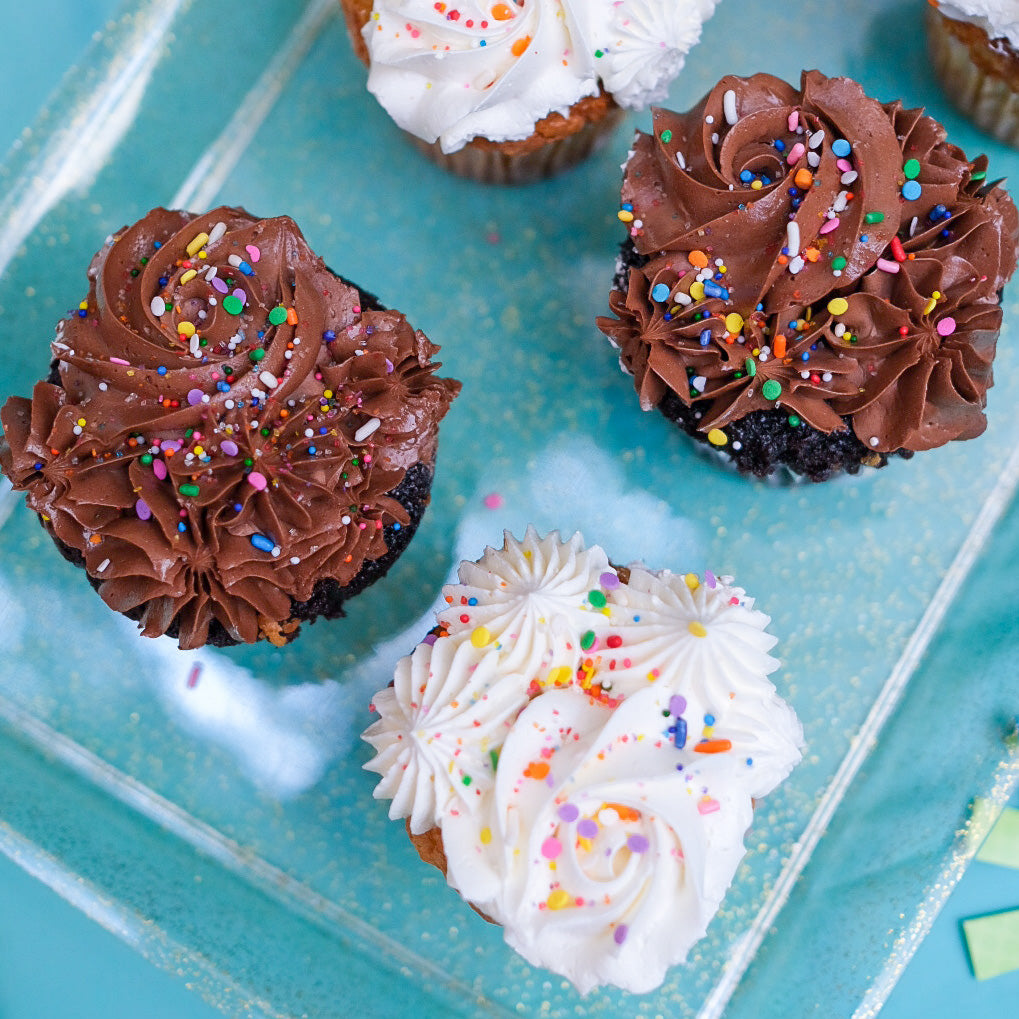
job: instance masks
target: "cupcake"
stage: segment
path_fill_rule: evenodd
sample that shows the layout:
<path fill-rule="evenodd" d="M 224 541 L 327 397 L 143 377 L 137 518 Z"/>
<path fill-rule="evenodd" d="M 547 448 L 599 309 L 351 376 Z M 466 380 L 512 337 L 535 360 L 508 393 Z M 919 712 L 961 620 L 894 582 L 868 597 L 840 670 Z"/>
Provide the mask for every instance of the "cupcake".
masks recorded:
<path fill-rule="evenodd" d="M 712 14 L 716 0 L 510 0 L 504 4 L 474 1 L 439 3 L 428 0 L 341 0 L 355 51 L 369 66 L 368 88 L 395 121 L 429 157 L 452 172 L 479 181 L 519 184 L 550 176 L 584 159 L 623 117 L 621 108 L 636 109 L 664 98 L 689 49 L 698 41 L 702 23 Z"/>
<path fill-rule="evenodd" d="M 289 218 L 258 219 L 241 209 L 219 208 L 204 215 L 159 209 L 108 239 L 89 267 L 89 292 L 76 311 L 57 325 L 50 377 L 37 384 L 30 399 L 12 397 L 1 410 L 0 465 L 69 561 L 85 568 L 91 584 L 110 607 L 138 621 L 144 636 L 171 635 L 185 648 L 267 640 L 279 645 L 294 639 L 302 621 L 343 615 L 343 602 L 382 576 L 408 543 L 427 503 L 435 460 L 438 426 L 460 384 L 435 377 L 434 345 L 404 319 L 328 269 Z"/>
<path fill-rule="evenodd" d="M 1019 5 L 998 0 L 954 0 L 950 2 L 931 1 L 927 22 L 929 49 L 934 68 L 952 102 L 979 127 L 1008 144 L 1019 147 Z"/>
<path fill-rule="evenodd" d="M 624 170 L 620 219 L 629 225 L 609 302 L 612 315 L 598 320 L 634 381 L 643 409 L 657 408 L 706 447 L 719 451 L 741 471 L 764 477 L 784 470 L 815 482 L 941 445 L 981 435 L 1001 314 L 1000 291 L 1015 269 L 1019 220 L 1008 193 L 986 180 L 987 158 L 970 161 L 922 111 L 870 100 L 856 82 L 805 71 L 799 90 L 772 76 L 726 77 L 688 114 L 654 110 L 653 134 L 638 133 Z"/>
<path fill-rule="evenodd" d="M 653 989 L 705 933 L 744 855 L 743 838 L 752 820 L 754 799 L 770 793 L 799 761 L 802 733 L 798 720 L 767 678 L 777 667 L 765 617 L 729 579 L 613 567 L 601 547 L 528 530 L 521 542 L 506 533 L 504 546 L 460 567 L 458 584 L 446 587 L 436 630 L 397 665 L 394 684 L 376 694 L 372 708 L 381 716 L 364 735 L 377 754 L 365 767 L 383 776 L 374 796 L 391 799 L 390 818 L 403 818 L 421 857 L 444 870 L 447 880 L 483 917 L 503 926 L 506 942 L 530 962 L 568 978 L 582 993 L 605 983 L 641 993 Z"/>

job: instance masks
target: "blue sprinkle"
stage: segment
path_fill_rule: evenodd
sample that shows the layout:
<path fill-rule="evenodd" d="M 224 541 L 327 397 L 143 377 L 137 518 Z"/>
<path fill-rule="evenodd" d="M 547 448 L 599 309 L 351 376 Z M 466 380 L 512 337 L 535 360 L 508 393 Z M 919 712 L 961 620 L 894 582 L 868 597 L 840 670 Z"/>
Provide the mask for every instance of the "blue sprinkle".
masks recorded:
<path fill-rule="evenodd" d="M 675 746 L 679 749 L 684 749 L 687 739 L 687 722 L 681 717 L 676 720 L 674 739 Z"/>
<path fill-rule="evenodd" d="M 908 201 L 913 201 L 919 199 L 922 193 L 922 186 L 915 180 L 907 180 L 902 189 L 902 195 Z"/>
<path fill-rule="evenodd" d="M 764 186 L 770 185 L 771 181 L 770 177 L 764 174 L 762 174 L 760 178 Z"/>
<path fill-rule="evenodd" d="M 753 764 L 753 759 L 749 756 L 746 760 L 746 765 L 748 766 L 752 766 Z"/>
<path fill-rule="evenodd" d="M 948 229 L 944 229 L 940 232 L 940 236 L 947 238 L 952 236 L 952 232 Z"/>
<path fill-rule="evenodd" d="M 794 198 L 790 204 L 794 210 L 799 208 L 801 204 L 801 198 Z"/>
<path fill-rule="evenodd" d="M 705 296 L 727 300 L 729 299 L 729 290 L 710 280 L 704 283 Z"/>
<path fill-rule="evenodd" d="M 709 328 L 703 330 L 700 334 L 699 341 L 701 346 L 707 346 L 711 339 L 711 331 Z"/>
<path fill-rule="evenodd" d="M 753 178 L 753 174 L 748 170 L 743 170 L 740 175 L 740 180 L 745 183 L 751 182 Z"/>
<path fill-rule="evenodd" d="M 217 382 L 217 387 L 218 391 L 223 392 L 229 392 L 231 387 L 226 382 L 221 380 L 222 381 Z"/>
<path fill-rule="evenodd" d="M 250 264 L 243 260 L 237 268 L 245 275 L 250 276 L 254 274 L 254 271 L 250 265 Z"/>
<path fill-rule="evenodd" d="M 34 465 L 34 470 L 38 471 L 43 469 L 44 465 L 42 462 L 36 462 Z"/>
<path fill-rule="evenodd" d="M 711 726 L 715 724 L 716 719 L 712 714 L 708 713 L 704 717 L 704 724 L 707 726 Z"/>
<path fill-rule="evenodd" d="M 177 526 L 178 531 L 181 533 L 185 533 L 187 530 L 187 526 L 184 522 L 180 522 Z"/>
<path fill-rule="evenodd" d="M 327 343 L 332 342 L 336 337 L 335 331 L 331 330 L 326 330 L 323 334 L 323 340 Z"/>
<path fill-rule="evenodd" d="M 401 530 L 402 525 L 398 522 L 395 522 L 392 526 L 393 530 L 396 531 Z"/>
<path fill-rule="evenodd" d="M 86 318 L 87 316 L 87 310 L 85 309 L 79 309 L 78 313 L 78 317 L 81 318 Z"/>
<path fill-rule="evenodd" d="M 157 374 L 164 377 L 167 373 L 167 368 L 164 366 L 159 366 L 157 369 Z"/>
<path fill-rule="evenodd" d="M 328 431 L 326 427 L 325 428 L 324 426 L 319 428 L 319 434 L 322 435 L 326 435 Z"/>
<path fill-rule="evenodd" d="M 158 282 L 161 287 L 165 287 L 169 281 L 167 277 L 160 277 Z"/>
<path fill-rule="evenodd" d="M 783 246 L 781 250 L 781 254 L 785 256 L 787 256 L 790 254 L 789 249 L 787 246 Z"/>
<path fill-rule="evenodd" d="M 672 320 L 673 317 L 671 313 L 667 312 L 663 314 L 663 320 L 667 322 Z"/>
<path fill-rule="evenodd" d="M 310 455 L 315 455 L 317 452 L 317 447 L 313 446 L 309 446 L 308 451 Z"/>
<path fill-rule="evenodd" d="M 761 312 L 763 312 L 764 308 L 764 307 L 763 303 L 759 303 L 756 307 L 756 311 Z"/>
<path fill-rule="evenodd" d="M 860 237 L 860 242 L 865 243 L 869 241 L 869 235 L 867 234 L 862 234 Z"/>
<path fill-rule="evenodd" d="M 946 208 L 941 218 L 946 220 L 951 219 L 952 215 L 951 211 Z"/>
<path fill-rule="evenodd" d="M 242 504 L 238 503 L 233 504 L 233 508 L 236 513 L 240 513 L 242 509 Z"/>
<path fill-rule="evenodd" d="M 633 207 L 632 203 L 626 202 L 621 205 L 623 210 L 633 212 Z"/>
<path fill-rule="evenodd" d="M 467 606 L 476 606 L 478 603 L 477 598 L 472 597 L 468 599 Z"/>
<path fill-rule="evenodd" d="M 794 320 L 788 323 L 788 328 L 791 329 L 796 329 L 798 323 Z"/>
<path fill-rule="evenodd" d="M 832 150 L 836 157 L 841 158 L 847 157 L 851 151 L 851 144 L 845 139 L 837 139 L 832 146 Z"/>
<path fill-rule="evenodd" d="M 256 548 L 265 552 L 271 553 L 275 547 L 273 541 L 264 535 L 260 534 L 253 534 L 250 539 L 251 544 Z"/>
<path fill-rule="evenodd" d="M 664 283 L 658 283 L 653 288 L 651 292 L 652 299 L 660 303 L 665 301 L 668 299 L 670 292 L 670 287 Z"/>
<path fill-rule="evenodd" d="M 162 246 L 162 242 L 156 241 L 153 242 L 153 247 L 157 250 L 159 250 Z"/>
<path fill-rule="evenodd" d="M 810 357 L 809 353 L 805 351 L 801 354 L 801 360 L 805 362 L 809 361 Z"/>
<path fill-rule="evenodd" d="M 941 204 L 936 204 L 928 216 L 933 222 L 941 218 L 947 210 L 945 206 Z"/>
<path fill-rule="evenodd" d="M 265 333 L 264 330 L 259 330 L 257 333 L 258 338 L 260 339 L 264 338 Z"/>
<path fill-rule="evenodd" d="M 773 144 L 776 149 L 781 152 L 785 150 L 786 147 L 784 142 L 780 139 L 776 139 Z"/>

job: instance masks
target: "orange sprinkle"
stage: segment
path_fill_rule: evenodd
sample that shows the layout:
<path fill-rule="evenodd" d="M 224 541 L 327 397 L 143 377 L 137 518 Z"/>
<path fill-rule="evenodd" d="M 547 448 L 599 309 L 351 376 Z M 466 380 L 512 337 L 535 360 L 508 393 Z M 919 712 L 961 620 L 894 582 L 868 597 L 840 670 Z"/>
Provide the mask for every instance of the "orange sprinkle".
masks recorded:
<path fill-rule="evenodd" d="M 707 255 L 699 249 L 690 251 L 687 257 L 691 266 L 700 269 L 706 268 L 709 261 Z"/>
<path fill-rule="evenodd" d="M 621 820 L 625 822 L 638 821 L 641 815 L 639 811 L 627 806 L 615 803 L 607 803 L 606 807 L 615 810 Z"/>
<path fill-rule="evenodd" d="M 805 254 L 806 259 L 811 262 L 817 262 L 820 255 L 820 250 L 814 247 L 810 247 L 806 249 Z"/>
<path fill-rule="evenodd" d="M 494 19 L 500 21 L 505 21 L 513 18 L 513 14 L 509 6 L 504 3 L 497 3 L 492 8 L 491 12 Z"/>
<path fill-rule="evenodd" d="M 524 776 L 540 780 L 546 778 L 550 770 L 547 762 L 543 761 L 531 762 L 524 771 Z"/>
<path fill-rule="evenodd" d="M 785 357 L 787 340 L 785 334 L 779 334 L 775 337 L 773 350 L 776 357 L 780 358 Z"/>
<path fill-rule="evenodd" d="M 93 545 L 97 545 L 101 543 L 102 539 L 100 535 L 92 534 L 89 538 L 89 543 Z"/>
<path fill-rule="evenodd" d="M 290 308 L 287 312 L 287 323 L 293 326 L 298 324 L 298 317 L 295 308 Z"/>
<path fill-rule="evenodd" d="M 796 173 L 794 177 L 794 182 L 796 186 L 802 190 L 808 189 L 812 186 L 813 180 L 813 175 L 806 167 L 801 167 Z"/>
<path fill-rule="evenodd" d="M 707 754 L 714 754 L 728 751 L 732 749 L 731 741 L 727 739 L 712 739 L 708 740 L 703 740 L 694 746 L 695 752 Z"/>
<path fill-rule="evenodd" d="M 783 266 L 788 264 L 789 260 L 788 256 L 784 255 L 779 255 L 777 259 L 778 263 Z"/>
<path fill-rule="evenodd" d="M 531 36 L 526 36 L 515 41 L 511 48 L 512 54 L 516 57 L 521 56 L 527 49 L 531 41 Z"/>
<path fill-rule="evenodd" d="M 290 411 L 284 408 L 280 410 L 280 417 L 286 419 L 289 415 Z"/>

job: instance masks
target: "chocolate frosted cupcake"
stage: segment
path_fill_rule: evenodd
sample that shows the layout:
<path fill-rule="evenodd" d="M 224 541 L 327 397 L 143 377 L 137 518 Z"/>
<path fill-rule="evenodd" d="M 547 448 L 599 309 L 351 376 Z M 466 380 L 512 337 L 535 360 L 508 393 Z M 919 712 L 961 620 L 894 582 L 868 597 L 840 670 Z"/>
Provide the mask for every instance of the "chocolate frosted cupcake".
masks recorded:
<path fill-rule="evenodd" d="M 438 426 L 460 384 L 435 377 L 434 346 L 404 319 L 326 268 L 289 217 L 260 220 L 240 209 L 220 208 L 201 216 L 158 208 L 108 241 L 89 267 L 90 288 L 78 311 L 58 324 L 50 379 L 37 384 L 31 399 L 11 398 L 1 411 L 0 465 L 68 559 L 84 568 L 106 604 L 138 621 L 144 635 L 170 634 L 185 648 L 269 639 L 279 645 L 294 638 L 302 620 L 341 615 L 343 602 L 383 575 L 409 541 L 427 502 L 435 459 Z"/>
<path fill-rule="evenodd" d="M 699 40 L 702 23 L 712 14 L 716 0 L 515 0 L 504 3 L 464 1 L 438 4 L 432 0 L 341 0 L 354 49 L 369 68 L 368 88 L 395 121 L 427 156 L 453 173 L 479 181 L 518 184 L 550 176 L 586 158 L 621 120 L 623 108 L 637 109 L 664 98 L 669 84 L 683 66 L 686 53 Z"/>
<path fill-rule="evenodd" d="M 984 408 L 1001 316 L 998 294 L 1015 269 L 1019 220 L 1009 195 L 986 180 L 987 159 L 968 160 L 930 116 L 867 98 L 857 82 L 805 71 L 800 91 L 769 75 L 724 78 L 690 113 L 654 112 L 654 135 L 638 133 L 623 178 L 621 219 L 630 226 L 609 304 L 615 317 L 599 318 L 599 326 L 620 349 L 622 368 L 633 375 L 643 409 L 658 408 L 690 435 L 727 455 L 740 470 L 764 477 L 783 467 L 814 481 L 872 466 L 984 432 Z"/>
<path fill-rule="evenodd" d="M 503 926 L 506 941 L 530 962 L 569 978 L 582 993 L 605 983 L 644 993 L 654 988 L 704 934 L 744 855 L 743 837 L 752 820 L 754 799 L 770 793 L 799 761 L 803 731 L 767 677 L 778 667 L 767 618 L 730 579 L 613 567 L 601 547 L 529 529 L 521 541 L 506 533 L 504 545 L 460 566 L 460 583 L 446 587 L 437 629 L 397 665 L 394 683 L 373 698 L 380 718 L 364 735 L 378 755 L 365 767 L 383 776 L 374 795 L 391 799 L 390 817 L 404 819 L 421 858 L 443 869 L 448 882 L 483 916 Z"/>

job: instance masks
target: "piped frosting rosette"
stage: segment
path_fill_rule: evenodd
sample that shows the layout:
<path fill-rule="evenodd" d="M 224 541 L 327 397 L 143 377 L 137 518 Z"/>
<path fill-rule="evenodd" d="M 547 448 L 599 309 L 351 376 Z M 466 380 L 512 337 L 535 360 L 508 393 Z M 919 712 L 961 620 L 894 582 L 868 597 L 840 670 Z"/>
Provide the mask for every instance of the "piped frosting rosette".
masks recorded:
<path fill-rule="evenodd" d="M 688 114 L 655 109 L 653 134 L 639 133 L 625 170 L 620 218 L 628 223 L 632 256 L 609 302 L 613 316 L 598 323 L 617 347 L 646 410 L 672 399 L 690 409 L 694 429 L 719 448 L 730 443 L 730 426 L 760 412 L 780 411 L 791 429 L 807 427 L 823 434 L 854 432 L 862 455 L 923 450 L 982 432 L 996 336 L 1002 319 L 997 295 L 1015 269 L 1019 220 L 1009 195 L 986 181 L 986 157 L 971 161 L 946 140 L 943 127 L 920 111 L 868 98 L 858 83 L 809 70 L 797 89 L 772 76 L 726 77 Z"/>
<path fill-rule="evenodd" d="M 0 446 L 2 466 L 68 553 L 81 559 L 108 605 L 139 618 L 146 636 L 173 631 L 184 648 L 202 646 L 215 626 L 231 642 L 249 642 L 289 621 L 295 604 L 308 601 L 325 578 L 341 588 L 388 551 L 384 529 L 409 525 L 409 512 L 393 494 L 416 465 L 434 463 L 438 424 L 459 386 L 434 377 L 433 346 L 398 313 L 363 306 L 359 290 L 333 274 L 311 250 L 290 218 L 258 219 L 239 209 L 220 208 L 201 216 L 158 208 L 108 241 L 90 266 L 91 289 L 76 314 L 60 323 L 53 348 L 58 370 L 36 386 L 31 400 L 13 398 L 2 410 L 7 449 Z"/>
<path fill-rule="evenodd" d="M 568 977 L 582 992 L 604 983 L 646 992 L 703 936 L 744 854 L 743 836 L 752 818 L 752 799 L 769 793 L 800 759 L 801 726 L 766 677 L 777 667 L 766 618 L 741 591 L 714 577 L 613 569 L 601 548 L 528 530 L 521 542 L 506 534 L 504 546 L 460 567 L 460 584 L 447 587 L 437 630 L 398 665 L 394 683 L 373 699 L 380 718 L 364 735 L 378 754 L 366 767 L 382 775 L 375 796 L 391 798 L 390 817 L 408 819 L 412 835 L 440 829 L 448 882 L 482 913 L 503 926 L 507 942 L 532 963 Z"/>
<path fill-rule="evenodd" d="M 573 104 L 604 89 L 620 106 L 636 109 L 665 97 L 668 85 L 682 67 L 687 52 L 699 39 L 702 23 L 712 14 L 716 0 L 509 0 L 497 3 L 472 1 L 436 3 L 431 0 L 376 0 L 362 34 L 370 54 L 369 89 L 401 128 L 429 142 L 439 141 L 443 152 L 454 152 L 476 136 L 495 141 L 521 140 L 531 135 L 537 122 L 553 112 L 565 114 Z"/>

